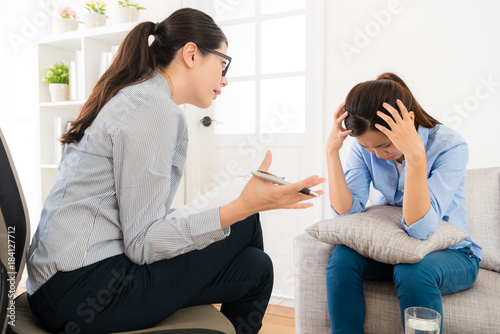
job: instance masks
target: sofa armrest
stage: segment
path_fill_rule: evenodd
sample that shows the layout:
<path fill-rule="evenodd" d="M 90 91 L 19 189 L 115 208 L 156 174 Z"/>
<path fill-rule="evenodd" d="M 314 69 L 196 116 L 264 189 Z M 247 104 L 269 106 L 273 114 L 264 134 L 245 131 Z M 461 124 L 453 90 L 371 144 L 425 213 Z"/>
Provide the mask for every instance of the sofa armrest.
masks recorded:
<path fill-rule="evenodd" d="M 295 294 L 295 312 L 296 334 L 322 334 L 330 333 L 330 329 L 327 308 L 326 285 L 326 265 L 334 245 L 323 243 L 313 238 L 306 233 L 303 233 L 294 238 L 294 266 L 295 270 L 294 274 Z"/>

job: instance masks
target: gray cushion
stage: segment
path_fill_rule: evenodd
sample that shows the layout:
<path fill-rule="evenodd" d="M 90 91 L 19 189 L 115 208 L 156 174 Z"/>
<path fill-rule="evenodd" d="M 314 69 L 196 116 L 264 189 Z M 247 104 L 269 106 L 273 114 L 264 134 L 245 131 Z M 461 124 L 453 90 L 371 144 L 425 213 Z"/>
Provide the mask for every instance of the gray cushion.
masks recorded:
<path fill-rule="evenodd" d="M 311 236 L 323 242 L 334 244 L 343 244 L 355 250 L 362 255 L 380 262 L 392 264 L 405 263 L 414 263 L 419 261 L 430 252 L 447 248 L 454 246 L 468 237 L 466 233 L 446 221 L 442 221 L 434 233 L 427 240 L 419 240 L 409 236 L 401 226 L 402 212 L 401 207 L 391 206 L 371 206 L 362 213 L 348 215 L 321 221 L 313 225 L 306 230 Z"/>

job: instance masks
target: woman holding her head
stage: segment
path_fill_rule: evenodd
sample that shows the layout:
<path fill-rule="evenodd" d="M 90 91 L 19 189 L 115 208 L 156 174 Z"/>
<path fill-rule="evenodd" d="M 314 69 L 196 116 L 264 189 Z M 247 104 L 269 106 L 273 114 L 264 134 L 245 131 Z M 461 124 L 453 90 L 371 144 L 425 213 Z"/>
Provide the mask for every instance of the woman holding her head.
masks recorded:
<path fill-rule="evenodd" d="M 300 202 L 311 197 L 298 193 L 303 188 L 317 185 L 325 180 L 314 176 L 293 184 L 279 187 L 256 178 L 250 180 L 239 197 L 227 205 L 179 218 L 169 218 L 170 207 L 183 173 L 188 141 L 186 119 L 178 105 L 187 103 L 206 109 L 227 84 L 226 74 L 231 58 L 226 55 L 228 42 L 222 31 L 208 15 L 197 10 L 186 8 L 176 11 L 161 23 L 146 22 L 138 24 L 126 37 L 109 69 L 98 81 L 79 115 L 62 139 L 66 147 L 56 182 L 44 205 L 39 225 L 28 252 L 28 298 L 33 312 L 45 327 L 52 332 L 106 333 L 142 329 L 154 325 L 182 307 L 222 302 L 221 310 L 233 324 L 238 333 L 257 333 L 271 294 L 273 279 L 272 263 L 264 251 L 258 212 L 281 208 L 305 208 L 313 204 Z M 267 171 L 272 161 L 269 151 L 259 169 Z M 155 36 L 150 47 L 147 42 L 150 36 Z"/>
<path fill-rule="evenodd" d="M 335 216 L 364 212 L 369 195 L 370 183 L 380 193 L 372 205 L 394 205 L 402 207 L 403 216 L 401 224 L 410 236 L 421 240 L 426 239 L 434 232 L 441 221 L 445 220 L 467 232 L 464 187 L 469 148 L 463 138 L 454 131 L 444 126 L 424 111 L 401 78 L 391 73 L 384 73 L 375 80 L 357 84 L 348 94 L 345 103 L 341 104 L 334 115 L 334 124 L 327 143 L 327 155 L 330 201 Z M 328 309 L 332 333 L 363 333 L 365 314 L 362 280 L 393 280 L 398 294 L 402 318 L 407 307 L 418 306 L 431 308 L 443 315 L 441 296 L 467 289 L 476 281 L 482 249 L 470 236 L 455 246 L 444 250 L 430 253 L 418 263 L 392 265 L 381 263 L 362 256 L 344 245 L 337 245 L 331 253 L 327 267 L 327 289 Z M 339 151 L 347 135 L 355 137 L 345 169 L 341 165 Z"/>

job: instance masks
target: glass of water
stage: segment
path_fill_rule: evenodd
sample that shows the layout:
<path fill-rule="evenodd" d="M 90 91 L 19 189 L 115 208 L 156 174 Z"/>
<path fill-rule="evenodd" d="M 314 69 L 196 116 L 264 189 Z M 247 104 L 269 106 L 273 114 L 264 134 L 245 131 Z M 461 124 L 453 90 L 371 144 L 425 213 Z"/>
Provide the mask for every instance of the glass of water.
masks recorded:
<path fill-rule="evenodd" d="M 441 316 L 437 311 L 428 308 L 420 307 L 409 307 L 404 311 L 405 319 L 405 334 L 440 334 Z"/>

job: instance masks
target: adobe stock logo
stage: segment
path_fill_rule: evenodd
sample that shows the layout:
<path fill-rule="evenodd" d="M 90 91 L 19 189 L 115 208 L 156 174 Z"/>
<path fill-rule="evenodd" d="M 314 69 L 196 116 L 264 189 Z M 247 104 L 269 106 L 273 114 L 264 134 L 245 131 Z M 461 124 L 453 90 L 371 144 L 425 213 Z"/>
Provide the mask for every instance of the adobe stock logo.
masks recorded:
<path fill-rule="evenodd" d="M 369 46 L 373 39 L 380 35 L 383 29 L 387 27 L 392 22 L 393 16 L 402 12 L 403 8 L 399 0 L 391 0 L 387 5 L 387 9 L 383 9 L 378 11 L 373 10 L 369 13 L 373 19 L 367 22 L 362 29 L 360 27 L 356 26 L 354 30 L 355 33 L 353 38 L 352 43 L 342 42 L 339 46 L 348 63 L 352 62 L 352 57 L 361 53 L 361 51 Z"/>
<path fill-rule="evenodd" d="M 75 316 L 78 320 L 78 322 L 72 320 L 67 322 L 62 332 L 58 334 L 81 334 L 82 330 L 79 326 L 79 322 L 89 324 L 94 320 L 97 314 L 105 309 L 123 289 L 133 282 L 135 276 L 131 275 L 127 275 L 124 271 L 120 272 L 112 268 L 111 272 L 112 276 L 108 282 L 107 286 L 101 289 L 92 297 L 89 296 L 80 303 L 76 309 Z"/>
<path fill-rule="evenodd" d="M 12 31 L 8 32 L 7 37 L 16 54 L 20 52 L 22 46 L 27 44 L 39 34 L 40 30 L 50 23 L 50 18 L 58 7 L 60 8 L 67 4 L 68 0 L 38 0 L 37 2 L 40 7 L 40 10 L 38 10 L 30 17 L 23 16 L 19 21 L 20 27 L 20 34 L 16 33 Z"/>
<path fill-rule="evenodd" d="M 469 118 L 473 112 L 477 110 L 482 102 L 490 98 L 497 90 L 500 85 L 500 81 L 494 81 L 493 75 L 491 74 L 486 78 L 482 76 L 478 77 L 479 84 L 477 84 L 473 94 L 466 96 L 461 103 L 455 103 L 452 108 L 447 109 L 444 114 L 444 122 L 450 127 L 455 129 L 459 127 L 465 119 Z"/>

